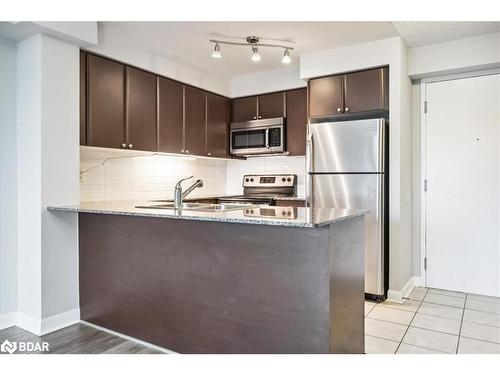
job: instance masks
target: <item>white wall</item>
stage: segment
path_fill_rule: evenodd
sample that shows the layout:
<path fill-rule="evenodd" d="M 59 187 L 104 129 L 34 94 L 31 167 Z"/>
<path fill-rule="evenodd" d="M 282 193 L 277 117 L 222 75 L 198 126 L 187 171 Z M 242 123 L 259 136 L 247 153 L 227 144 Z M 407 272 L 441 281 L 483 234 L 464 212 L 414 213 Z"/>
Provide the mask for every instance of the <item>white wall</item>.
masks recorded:
<path fill-rule="evenodd" d="M 295 64 L 293 65 L 285 66 L 281 68 L 255 73 L 243 75 L 236 77 L 231 80 L 231 97 L 238 97 L 291 89 L 307 86 L 307 82 L 300 78 L 300 64 Z"/>
<path fill-rule="evenodd" d="M 491 34 L 462 39 L 454 41 L 412 48 L 408 52 L 409 59 L 408 70 L 409 75 L 414 79 L 470 71 L 500 67 L 500 33 Z"/>
<path fill-rule="evenodd" d="M 154 50 L 141 47 L 139 43 L 135 43 L 127 38 L 123 38 L 119 29 L 114 28 L 111 23 L 99 24 L 99 45 L 89 48 L 89 50 L 153 72 L 191 85 L 229 97 L 231 93 L 230 84 L 230 80 L 226 77 L 209 74 L 179 63 L 166 56 L 163 51 Z"/>
<path fill-rule="evenodd" d="M 0 330 L 15 323 L 15 313 L 17 309 L 17 158 L 16 125 L 16 46 L 0 39 Z"/>
<path fill-rule="evenodd" d="M 390 253 L 390 276 L 389 287 L 393 296 L 401 296 L 403 289 L 412 278 L 411 219 L 411 185 L 412 181 L 411 168 L 411 156 L 410 99 L 411 87 L 407 72 L 407 49 L 400 36 L 352 46 L 309 53 L 301 56 L 300 72 L 301 78 L 305 79 L 386 65 L 390 67 L 389 87 L 390 127 L 390 186 L 389 190 L 390 200 L 390 237 L 389 241 Z"/>
<path fill-rule="evenodd" d="M 17 44 L 17 64 L 18 90 L 17 94 L 18 178 L 18 325 L 36 334 L 41 334 L 78 321 L 78 228 L 76 215 L 71 217 L 50 213 L 44 208 L 48 205 L 79 204 L 78 166 L 79 110 L 79 47 L 39 34 Z"/>

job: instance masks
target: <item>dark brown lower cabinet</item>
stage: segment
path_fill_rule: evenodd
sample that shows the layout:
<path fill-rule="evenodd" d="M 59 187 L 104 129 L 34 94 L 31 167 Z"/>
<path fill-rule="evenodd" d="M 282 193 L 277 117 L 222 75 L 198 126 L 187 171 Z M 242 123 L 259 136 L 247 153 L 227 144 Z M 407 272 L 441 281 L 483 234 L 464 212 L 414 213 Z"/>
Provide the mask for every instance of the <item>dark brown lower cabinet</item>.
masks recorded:
<path fill-rule="evenodd" d="M 156 96 L 157 92 L 156 85 L 156 75 L 127 66 L 126 71 L 126 130 L 127 148 L 130 149 L 146 151 L 156 151 L 157 145 L 157 116 L 156 109 L 157 103 Z"/>
<path fill-rule="evenodd" d="M 88 87 L 87 106 L 87 145 L 91 146 L 111 148 L 123 148 L 122 145 L 126 143 L 125 130 L 125 65 L 103 58 L 89 54 L 87 56 L 87 83 Z"/>
<path fill-rule="evenodd" d="M 307 114 L 307 88 L 303 88 L 301 89 L 286 91 L 286 113 L 287 117 L 286 134 L 286 140 L 287 150 L 291 156 L 301 155 L 305 155 L 306 151 Z"/>
<path fill-rule="evenodd" d="M 183 85 L 176 81 L 161 77 L 158 77 L 158 151 L 170 153 L 180 153 L 183 148 Z"/>
<path fill-rule="evenodd" d="M 206 94 L 203 90 L 193 87 L 185 85 L 184 88 L 184 145 L 184 153 L 195 155 L 206 155 Z"/>
<path fill-rule="evenodd" d="M 207 151 L 207 156 L 224 158 L 227 157 L 228 149 L 228 126 L 229 104 L 229 100 L 223 97 L 211 93 L 207 93 L 207 110 L 206 129 Z"/>

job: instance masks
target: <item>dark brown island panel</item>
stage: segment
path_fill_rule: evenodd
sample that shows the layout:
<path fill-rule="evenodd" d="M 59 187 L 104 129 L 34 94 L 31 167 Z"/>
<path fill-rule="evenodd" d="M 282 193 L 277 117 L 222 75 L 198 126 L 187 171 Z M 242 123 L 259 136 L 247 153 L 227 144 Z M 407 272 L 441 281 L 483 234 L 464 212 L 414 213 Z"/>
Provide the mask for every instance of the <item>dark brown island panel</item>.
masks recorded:
<path fill-rule="evenodd" d="M 166 218 L 79 213 L 80 246 L 80 307 L 82 320 L 182 353 L 364 353 L 364 278 L 363 215 L 313 228 L 185 220 Z"/>

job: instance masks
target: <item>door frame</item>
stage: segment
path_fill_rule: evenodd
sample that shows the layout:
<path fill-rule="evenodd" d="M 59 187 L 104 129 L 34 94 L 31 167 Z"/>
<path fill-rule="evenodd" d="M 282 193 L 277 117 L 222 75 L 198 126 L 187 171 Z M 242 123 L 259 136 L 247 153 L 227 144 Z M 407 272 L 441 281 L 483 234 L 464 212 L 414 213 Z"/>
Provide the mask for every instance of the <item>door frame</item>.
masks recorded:
<path fill-rule="evenodd" d="M 425 110 L 427 95 L 427 85 L 432 83 L 455 80 L 491 75 L 500 74 L 500 68 L 481 70 L 426 78 L 420 80 L 420 168 L 420 276 L 420 283 L 422 287 L 427 287 L 427 271 L 425 265 L 427 255 L 426 236 L 427 232 L 426 217 L 426 192 L 424 186 L 424 182 L 427 176 L 426 159 L 426 115 Z"/>

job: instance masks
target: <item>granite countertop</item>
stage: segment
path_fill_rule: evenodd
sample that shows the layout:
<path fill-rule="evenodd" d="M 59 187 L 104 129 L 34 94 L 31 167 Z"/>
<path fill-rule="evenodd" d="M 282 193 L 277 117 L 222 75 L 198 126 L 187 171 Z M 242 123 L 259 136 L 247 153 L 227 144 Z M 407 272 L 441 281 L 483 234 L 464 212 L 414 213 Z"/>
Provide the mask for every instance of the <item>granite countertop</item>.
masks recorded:
<path fill-rule="evenodd" d="M 83 202 L 79 205 L 57 206 L 50 206 L 46 208 L 50 211 L 56 211 L 133 216 L 202 221 L 208 221 L 228 223 L 235 223 L 267 225 L 308 228 L 315 228 L 346 220 L 366 214 L 367 210 L 340 209 L 324 208 L 302 208 L 304 207 L 293 208 L 295 214 L 290 218 L 279 218 L 255 216 L 247 216 L 244 209 L 221 212 L 207 212 L 191 210 L 187 210 L 177 211 L 173 209 L 162 209 L 136 208 L 137 205 L 153 205 L 153 202 L 135 201 L 105 201 L 101 202 Z M 256 212 L 261 209 L 274 209 L 275 207 L 260 205 L 250 207 Z"/>

